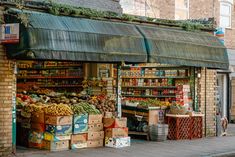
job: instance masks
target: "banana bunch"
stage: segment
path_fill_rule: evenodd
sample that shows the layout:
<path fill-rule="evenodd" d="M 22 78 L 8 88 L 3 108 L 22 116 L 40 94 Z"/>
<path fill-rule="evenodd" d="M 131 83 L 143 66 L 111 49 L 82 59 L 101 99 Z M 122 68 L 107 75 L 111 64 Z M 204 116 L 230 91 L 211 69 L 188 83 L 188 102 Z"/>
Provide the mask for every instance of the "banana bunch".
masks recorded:
<path fill-rule="evenodd" d="M 54 104 L 56 103 L 49 105 L 45 107 L 44 106 L 44 110 L 45 114 L 55 116 L 68 116 L 73 114 L 73 112 L 69 106 L 65 104 L 59 103 L 61 104 Z"/>

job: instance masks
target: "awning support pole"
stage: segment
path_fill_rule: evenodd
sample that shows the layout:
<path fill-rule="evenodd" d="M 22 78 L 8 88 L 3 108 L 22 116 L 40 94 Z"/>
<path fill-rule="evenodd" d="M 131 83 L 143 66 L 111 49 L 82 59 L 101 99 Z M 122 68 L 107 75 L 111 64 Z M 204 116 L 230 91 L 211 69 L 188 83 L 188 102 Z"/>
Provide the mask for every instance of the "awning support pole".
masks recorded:
<path fill-rule="evenodd" d="M 122 113 L 121 100 L 121 84 L 122 84 L 121 80 L 122 82 L 121 77 L 121 64 L 118 64 L 117 67 L 117 75 L 116 86 L 117 86 L 116 90 L 116 94 L 117 98 L 116 96 L 117 107 L 118 117 L 122 117 Z"/>

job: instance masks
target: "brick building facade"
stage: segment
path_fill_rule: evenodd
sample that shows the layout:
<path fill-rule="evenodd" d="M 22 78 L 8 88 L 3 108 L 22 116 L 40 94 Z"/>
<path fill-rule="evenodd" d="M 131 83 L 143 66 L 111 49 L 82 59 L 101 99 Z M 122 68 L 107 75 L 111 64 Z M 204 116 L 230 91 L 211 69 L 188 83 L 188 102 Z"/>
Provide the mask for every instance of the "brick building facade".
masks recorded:
<path fill-rule="evenodd" d="M 153 5 L 156 6 L 151 8 L 157 13 L 155 18 L 168 19 L 194 19 L 215 18 L 215 23 L 219 28 L 220 24 L 220 6 L 221 2 L 233 4 L 233 0 L 206 0 L 208 1 L 202 0 L 168 0 L 162 1 L 158 0 L 154 0 L 155 4 Z M 216 114 L 217 110 L 215 98 L 216 94 L 217 80 L 218 82 L 217 73 L 215 70 L 207 70 L 206 83 L 207 81 L 208 87 L 205 91 L 204 81 L 205 83 L 205 78 L 203 75 L 205 75 L 204 70 L 202 70 L 202 76 L 199 80 L 198 83 L 199 90 L 198 91 L 200 109 L 203 113 L 206 112 L 206 120 L 205 124 L 207 125 L 207 132 L 205 131 L 207 135 L 215 135 L 216 131 Z M 231 7 L 231 28 L 225 28 L 225 45 L 228 49 L 230 51 L 235 48 L 235 14 L 234 7 Z M 229 81 L 228 73 L 221 72 L 224 76 L 221 81 L 224 89 L 222 90 L 228 90 L 228 86 L 225 85 L 230 82 Z M 186 7 L 184 8 L 180 8 L 179 10 L 187 11 L 187 18 L 183 18 L 177 17 L 177 8 L 178 2 L 180 7 Z M 235 94 L 232 98 L 232 105 L 233 107 L 229 107 L 234 110 L 234 116 L 235 118 L 235 101 L 233 101 Z M 229 98 L 224 99 L 225 107 L 227 111 L 228 105 Z M 138 1 L 136 0 L 120 0 L 123 1 Z M 224 110 L 223 116 L 228 116 Z M 123 12 L 124 11 L 129 8 L 123 8 Z M 141 16 L 145 16 L 143 13 Z M 224 83 L 225 80 L 228 83 Z M 206 110 L 204 109 L 206 104 Z M 206 101 L 205 98 L 205 93 L 206 95 Z"/>
<path fill-rule="evenodd" d="M 3 45 L 0 45 L 0 156 L 5 156 L 9 155 L 12 151 L 12 112 L 13 100 L 16 95 L 16 90 L 15 86 L 16 82 L 16 78 L 13 72 L 13 68 L 14 62 L 10 60 L 8 60 L 6 55 L 5 50 Z M 0 7 L 0 19 L 3 20 L 3 7 Z"/>
<path fill-rule="evenodd" d="M 0 105 L 1 103 L 0 112 L 0 156 L 6 156 L 12 153 L 12 109 L 14 102 L 14 98 L 16 94 L 16 90 L 15 86 L 16 82 L 16 78 L 14 72 L 14 66 L 15 62 L 11 60 L 7 59 L 5 50 L 3 45 L 0 45 Z M 200 108 L 202 112 L 206 111 L 207 116 L 206 117 L 206 130 L 207 135 L 215 135 L 215 104 L 214 99 L 215 93 L 214 89 L 216 78 L 215 80 L 216 74 L 216 70 L 206 70 L 207 72 L 205 73 L 205 69 L 201 69 L 201 77 L 198 81 L 198 101 L 200 105 Z M 77 5 L 85 7 L 89 7 L 104 10 L 119 12 L 123 11 L 122 10 L 118 1 L 112 0 L 106 0 L 101 2 L 97 0 L 95 3 L 91 3 L 91 1 L 78 1 L 72 0 L 70 1 L 60 0 L 61 3 L 65 2 L 69 4 Z M 174 1 L 167 0 L 165 1 L 155 0 L 160 3 L 159 8 L 159 14 L 155 14 L 161 18 L 174 19 L 175 16 L 174 9 L 173 9 L 175 5 Z M 3 20 L 3 7 L 0 7 L 0 16 Z M 205 93 L 207 98 L 205 100 Z M 205 78 L 204 74 L 207 74 Z"/>

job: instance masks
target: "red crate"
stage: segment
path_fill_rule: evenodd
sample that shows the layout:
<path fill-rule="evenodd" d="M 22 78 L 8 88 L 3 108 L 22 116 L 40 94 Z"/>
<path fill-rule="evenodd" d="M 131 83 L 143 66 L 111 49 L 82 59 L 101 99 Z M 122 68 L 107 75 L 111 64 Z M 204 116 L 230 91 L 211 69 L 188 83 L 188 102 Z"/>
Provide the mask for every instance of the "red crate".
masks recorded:
<path fill-rule="evenodd" d="M 172 140 L 189 139 L 190 139 L 190 133 L 191 133 L 190 131 L 191 121 L 190 117 L 173 117 L 169 116 L 168 119 L 169 130 L 168 133 L 168 139 Z"/>
<path fill-rule="evenodd" d="M 203 124 L 202 126 L 203 122 L 202 124 L 203 120 L 203 117 L 201 116 L 194 116 L 192 117 L 191 118 L 191 124 L 190 135 L 190 139 L 193 139 L 202 138 L 203 134 Z"/>

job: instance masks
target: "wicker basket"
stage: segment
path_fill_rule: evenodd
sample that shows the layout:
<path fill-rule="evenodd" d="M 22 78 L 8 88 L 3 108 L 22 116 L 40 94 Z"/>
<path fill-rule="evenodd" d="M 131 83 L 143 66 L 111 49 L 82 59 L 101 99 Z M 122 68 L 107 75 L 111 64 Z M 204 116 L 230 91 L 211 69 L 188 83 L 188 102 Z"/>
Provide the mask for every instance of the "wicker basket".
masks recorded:
<path fill-rule="evenodd" d="M 170 114 L 174 114 L 185 115 L 187 112 L 185 108 L 183 107 L 179 108 L 175 106 L 171 106 L 170 109 Z"/>

